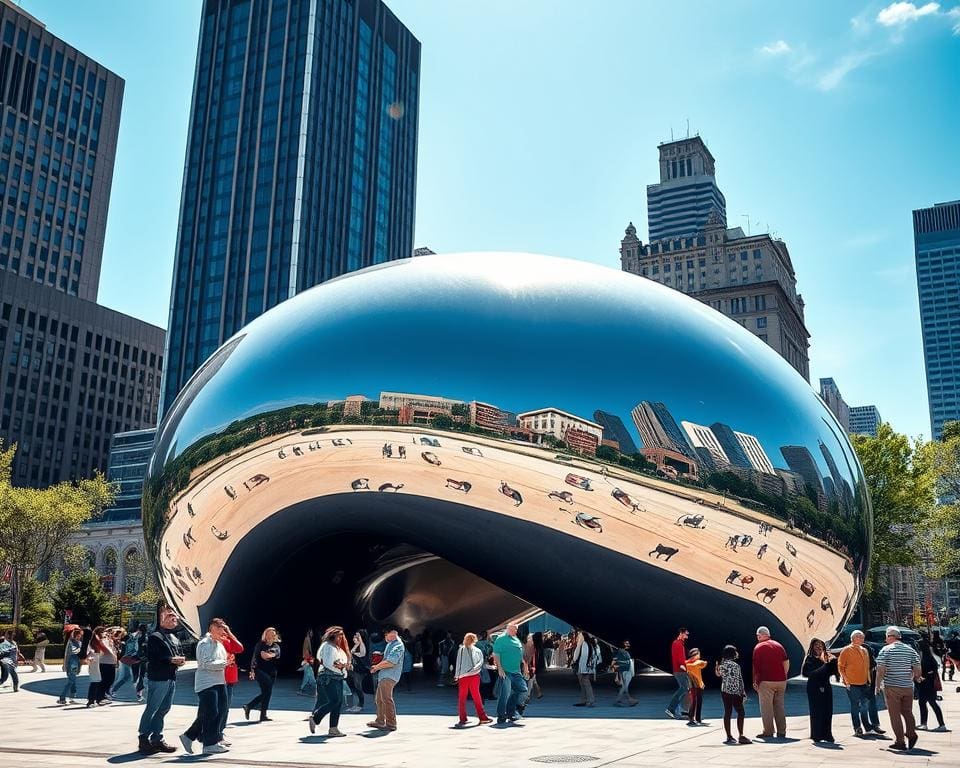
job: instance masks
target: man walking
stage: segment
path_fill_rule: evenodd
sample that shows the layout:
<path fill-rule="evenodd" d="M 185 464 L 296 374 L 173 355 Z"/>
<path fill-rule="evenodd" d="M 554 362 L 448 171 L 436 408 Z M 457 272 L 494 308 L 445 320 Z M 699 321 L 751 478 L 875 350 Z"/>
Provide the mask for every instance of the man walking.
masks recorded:
<path fill-rule="evenodd" d="M 865 633 L 856 629 L 851 635 L 851 643 L 842 650 L 838 659 L 838 670 L 847 693 L 851 707 L 851 716 L 855 735 L 862 736 L 864 732 L 885 733 L 879 726 L 876 710 L 872 674 L 871 653 L 868 647 L 864 645 Z"/>
<path fill-rule="evenodd" d="M 671 645 L 672 670 L 678 686 L 671 699 L 665 712 L 669 718 L 678 719 L 682 716 L 677 708 L 682 705 L 684 714 L 689 713 L 689 697 L 690 683 L 685 664 L 687 657 L 685 646 L 685 642 L 689 635 L 689 631 L 684 627 L 680 627 L 676 637 Z"/>
<path fill-rule="evenodd" d="M 397 730 L 396 709 L 393 697 L 393 691 L 402 674 L 405 651 L 404 646 L 398 635 L 398 628 L 393 624 L 384 629 L 383 637 L 387 644 L 383 652 L 383 660 L 371 666 L 371 673 L 379 675 L 375 696 L 376 712 L 375 720 L 367 723 L 368 727 L 388 731 L 393 731 Z"/>
<path fill-rule="evenodd" d="M 179 641 L 174 632 L 178 624 L 178 617 L 171 607 L 165 605 L 160 608 L 157 629 L 148 636 L 147 647 L 147 688 L 146 705 L 140 721 L 138 750 L 141 754 L 150 755 L 158 752 L 172 753 L 177 750 L 163 740 L 164 717 L 170 709 L 175 691 L 176 672 L 185 662 L 185 657 L 181 654 Z"/>
<path fill-rule="evenodd" d="M 912 711 L 914 690 L 913 683 L 921 679 L 920 657 L 916 650 L 901 641 L 901 634 L 897 626 L 888 626 L 885 636 L 886 645 L 878 652 L 877 661 L 876 689 L 878 693 L 882 690 L 896 741 L 889 748 L 895 750 L 913 749 L 917 741 L 915 719 Z M 904 744 L 905 735 L 907 740 Z"/>
<path fill-rule="evenodd" d="M 505 632 L 497 638 L 493 646 L 494 659 L 501 684 L 497 707 L 498 714 L 497 723 L 502 724 L 518 720 L 517 706 L 527 692 L 527 685 L 522 672 L 523 664 L 523 650 L 522 645 L 517 637 L 518 627 L 517 623 L 511 623 L 506 626 Z"/>
<path fill-rule="evenodd" d="M 782 645 L 771 638 L 769 629 L 765 626 L 759 626 L 756 632 L 758 642 L 753 651 L 752 659 L 753 673 L 753 688 L 757 690 L 763 726 L 763 732 L 756 738 L 773 738 L 775 725 L 777 738 L 786 738 L 786 722 L 784 704 L 784 698 L 789 667 L 789 659 Z"/>
<path fill-rule="evenodd" d="M 228 663 L 228 654 L 223 642 L 230 634 L 229 629 L 223 619 L 215 618 L 210 621 L 207 632 L 196 646 L 197 667 L 194 686 L 199 700 L 197 717 L 185 733 L 180 736 L 180 740 L 186 752 L 192 754 L 193 750 L 192 743 L 199 738 L 203 745 L 203 754 L 217 754 L 229 751 L 226 745 L 220 743 L 220 725 L 221 717 L 227 706 L 227 698 L 225 676 L 225 669 Z"/>
<path fill-rule="evenodd" d="M 3 634 L 3 638 L 0 642 L 0 685 L 4 685 L 8 676 L 12 679 L 13 691 L 16 692 L 19 690 L 19 679 L 17 671 L 17 665 L 19 653 L 19 649 L 14 637 L 14 630 L 10 629 Z"/>

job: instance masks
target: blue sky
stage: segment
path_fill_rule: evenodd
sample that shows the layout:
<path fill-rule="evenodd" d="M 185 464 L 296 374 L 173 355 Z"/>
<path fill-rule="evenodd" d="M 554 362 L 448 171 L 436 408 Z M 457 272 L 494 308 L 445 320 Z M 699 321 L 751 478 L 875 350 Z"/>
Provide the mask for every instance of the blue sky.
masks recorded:
<path fill-rule="evenodd" d="M 389 0 L 388 4 L 423 43 L 416 243 L 441 251 L 529 250 L 619 267 L 618 243 L 631 219 L 646 241 L 646 184 L 657 181 L 657 142 L 699 131 L 717 159 L 717 179 L 727 199 L 729 224 L 776 232 L 790 249 L 806 308 L 812 379 L 833 375 L 849 404 L 875 404 L 899 432 L 930 434 L 912 252 L 911 210 L 960 196 L 960 2 L 843 3 L 652 2 L 606 0 L 596 3 L 535 0 L 474 3 L 431 0 Z M 165 327 L 201 2 L 130 3 L 119 0 L 23 0 L 22 5 L 59 35 L 124 77 L 126 86 L 100 294 L 102 303 Z"/>

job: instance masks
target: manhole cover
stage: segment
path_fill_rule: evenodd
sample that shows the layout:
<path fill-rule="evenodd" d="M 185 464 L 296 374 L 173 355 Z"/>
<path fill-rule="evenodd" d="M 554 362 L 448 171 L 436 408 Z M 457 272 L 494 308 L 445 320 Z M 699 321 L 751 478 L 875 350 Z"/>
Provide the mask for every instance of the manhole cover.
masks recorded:
<path fill-rule="evenodd" d="M 547 755 L 530 758 L 532 761 L 542 763 L 584 763 L 599 760 L 600 758 L 594 756 L 570 754 L 562 754 L 558 755 Z"/>

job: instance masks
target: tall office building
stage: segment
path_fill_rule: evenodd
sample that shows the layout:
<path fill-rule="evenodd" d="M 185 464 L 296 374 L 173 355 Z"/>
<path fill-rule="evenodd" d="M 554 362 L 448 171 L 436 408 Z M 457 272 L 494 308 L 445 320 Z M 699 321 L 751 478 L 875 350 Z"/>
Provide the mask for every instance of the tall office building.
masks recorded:
<path fill-rule="evenodd" d="M 772 463 L 763 448 L 758 438 L 753 435 L 735 431 L 734 435 L 747 457 L 750 464 L 751 468 L 761 473 L 773 475 L 774 471 Z"/>
<path fill-rule="evenodd" d="M 688 441 L 703 464 L 711 469 L 718 470 L 728 468 L 730 461 L 710 427 L 687 421 L 681 421 L 681 425 L 685 432 Z"/>
<path fill-rule="evenodd" d="M 694 234 L 702 232 L 712 212 L 725 224 L 726 220 L 726 205 L 724 196 L 717 186 L 715 176 L 715 160 L 700 136 L 659 144 L 660 183 L 647 185 L 649 239 L 656 240 Z"/>
<path fill-rule="evenodd" d="M 94 470 L 106 471 L 111 433 L 152 426 L 156 421 L 164 338 L 164 330 L 96 304 L 124 81 L 46 30 L 42 23 L 6 1 L 0 0 L 0 315 L 0 380 L 3 384 L 0 435 L 5 445 L 18 444 L 12 477 L 15 485 L 41 487 L 60 481 L 89 477 Z"/>
<path fill-rule="evenodd" d="M 849 410 L 850 423 L 849 424 L 849 433 L 872 436 L 876 436 L 878 428 L 882 420 L 878 410 L 875 405 L 869 405 L 865 406 L 851 406 Z"/>
<path fill-rule="evenodd" d="M 0 0 L 0 108 L 2 119 L 0 155 L 0 269 L 91 302 L 97 299 L 102 253 L 124 87 L 122 79 L 48 31 L 44 24 L 7 0 Z"/>
<path fill-rule="evenodd" d="M 666 406 L 663 402 L 655 402 L 643 401 L 632 409 L 631 414 L 632 419 L 640 435 L 644 449 L 663 449 L 676 452 L 691 458 L 695 458 L 695 453 L 691 448 L 682 430 Z"/>
<path fill-rule="evenodd" d="M 714 201 L 691 202 L 682 197 L 658 192 L 657 207 L 649 212 L 650 242 L 644 246 L 631 222 L 626 229 L 620 248 L 621 266 L 623 270 L 667 285 L 694 297 L 744 326 L 786 359 L 805 378 L 809 379 L 809 333 L 805 326 L 803 300 L 796 287 L 796 277 L 786 243 L 768 234 L 746 235 L 740 227 L 727 228 L 724 210 Z M 693 171 L 702 163 L 712 171 L 712 158 L 697 138 L 661 146 L 661 178 L 665 172 L 674 173 L 674 161 L 664 156 L 664 150 L 676 144 L 685 144 L 699 159 L 684 158 L 682 164 L 685 174 L 688 160 Z M 684 223 L 666 226 L 672 205 L 676 207 L 675 219 Z M 676 183 L 682 191 L 695 181 L 681 177 Z M 648 200 L 652 190 L 665 186 L 661 183 L 648 188 Z M 677 173 L 682 166 L 677 158 Z"/>
<path fill-rule="evenodd" d="M 141 506 L 143 487 L 148 462 L 153 449 L 156 428 L 114 434 L 111 441 L 107 479 L 117 484 L 118 492 L 114 503 L 103 512 L 102 519 L 109 522 L 122 521 L 136 521 L 141 519 Z"/>
<path fill-rule="evenodd" d="M 736 467 L 747 469 L 753 468 L 753 464 L 746 452 L 742 443 L 738 438 L 738 433 L 727 424 L 716 422 L 709 427 L 715 436 L 730 464 Z"/>
<path fill-rule="evenodd" d="M 806 486 L 819 495 L 823 494 L 823 484 L 821 474 L 809 449 L 803 446 L 783 446 L 779 449 L 790 470 L 803 478 Z"/>
<path fill-rule="evenodd" d="M 955 341 L 960 332 L 960 291 L 957 286 L 960 269 L 960 200 L 913 211 L 915 252 L 922 332 L 932 437 L 940 439 L 944 422 L 960 420 L 960 346 Z"/>
<path fill-rule="evenodd" d="M 420 55 L 420 44 L 380 0 L 206 0 L 203 4 L 173 278 L 162 410 L 166 412 L 191 375 L 225 340 L 260 314 L 306 288 L 360 267 L 411 256 L 413 242 Z"/>
<path fill-rule="evenodd" d="M 635 442 L 629 433 L 621 418 L 617 415 L 597 409 L 594 413 L 594 421 L 602 426 L 604 439 L 617 442 L 621 453 L 625 455 L 632 455 L 638 452 Z"/>
<path fill-rule="evenodd" d="M 842 396 L 838 387 L 832 378 L 820 378 L 820 396 L 846 432 L 850 432 L 850 408 Z"/>

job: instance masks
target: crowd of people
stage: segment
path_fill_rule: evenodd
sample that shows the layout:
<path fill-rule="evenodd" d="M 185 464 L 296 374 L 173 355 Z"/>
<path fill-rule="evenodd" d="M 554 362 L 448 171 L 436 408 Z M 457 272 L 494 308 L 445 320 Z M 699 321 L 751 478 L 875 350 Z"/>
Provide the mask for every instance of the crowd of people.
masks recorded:
<path fill-rule="evenodd" d="M 366 695 L 374 695 L 376 715 L 367 727 L 386 732 L 397 730 L 396 686 L 411 691 L 410 676 L 416 662 L 430 684 L 458 687 L 456 728 L 468 725 L 468 700 L 480 724 L 512 725 L 522 718 L 532 698 L 542 698 L 537 672 L 549 668 L 571 668 L 579 684 L 579 707 L 596 707 L 595 681 L 599 672 L 612 671 L 618 691 L 613 704 L 624 708 L 638 704 L 628 691 L 636 671 L 629 640 L 613 648 L 584 631 L 531 633 L 521 638 L 518 625 L 511 622 L 500 634 L 468 633 L 458 643 L 451 633 L 425 631 L 416 636 L 392 624 L 374 633 L 361 628 L 350 636 L 340 625 L 316 634 L 308 628 L 300 648 L 301 681 L 297 692 L 316 698 L 307 726 L 313 735 L 325 720 L 327 738 L 344 737 L 339 725 L 341 712 L 363 712 Z M 898 627 L 887 628 L 885 645 L 876 655 L 858 629 L 839 653 L 831 653 L 821 639 L 811 641 L 799 672 L 806 678 L 811 740 L 833 744 L 833 678 L 842 683 L 848 697 L 854 735 L 883 734 L 876 701 L 882 695 L 894 735 L 893 750 L 914 748 L 920 730 L 947 731 L 938 699 L 943 680 L 951 679 L 960 657 L 960 639 L 955 632 L 944 641 L 935 632 L 914 648 L 902 641 Z M 64 668 L 67 678 L 57 703 L 77 704 L 77 679 L 84 665 L 89 673 L 86 707 L 107 706 L 128 683 L 144 709 L 139 725 L 138 752 L 147 755 L 177 751 L 164 738 L 165 718 L 173 702 L 178 670 L 187 662 L 178 639 L 179 617 L 170 607 L 162 607 L 153 632 L 142 624 L 129 633 L 119 627 L 65 627 Z M 240 670 L 236 661 L 245 648 L 222 618 L 213 618 L 197 644 L 194 686 L 198 704 L 195 720 L 179 737 L 184 751 L 192 754 L 198 742 L 203 755 L 226 753 L 231 746 L 224 734 Z M 762 728 L 756 739 L 786 738 L 785 693 L 791 665 L 785 648 L 761 625 L 750 657 L 751 687 L 758 697 Z M 689 630 L 680 627 L 669 651 L 677 687 L 664 712 L 669 718 L 684 719 L 689 727 L 704 726 L 703 695 L 710 663 L 695 646 L 688 649 Z M 747 688 L 737 648 L 728 644 L 711 666 L 721 690 L 725 744 L 751 744 L 744 731 Z M 267 627 L 251 649 L 248 677 L 258 686 L 258 694 L 242 705 L 245 718 L 269 723 L 271 697 L 280 670 L 281 638 L 275 627 Z M 0 685 L 9 677 L 18 690 L 17 660 L 23 661 L 10 630 L 0 642 Z M 45 671 L 46 637 L 42 635 L 31 665 Z M 495 718 L 488 714 L 484 702 L 495 702 Z M 919 724 L 913 714 L 914 699 L 919 703 Z M 928 726 L 928 712 L 936 717 L 937 726 Z"/>
<path fill-rule="evenodd" d="M 912 749 L 918 741 L 918 730 L 948 731 L 937 699 L 944 680 L 953 680 L 953 672 L 960 659 L 960 638 L 955 630 L 946 642 L 936 632 L 918 642 L 918 650 L 903 642 L 899 627 L 887 627 L 884 647 L 875 655 L 861 630 L 852 631 L 849 644 L 834 655 L 823 640 L 815 638 L 809 644 L 799 673 L 805 678 L 809 717 L 809 738 L 816 743 L 834 743 L 832 677 L 843 684 L 848 697 L 854 736 L 862 737 L 869 733 L 882 735 L 876 698 L 883 697 L 895 739 L 889 748 L 898 751 Z M 752 687 L 758 697 L 762 725 L 761 740 L 786 738 L 785 692 L 790 671 L 789 654 L 764 625 L 756 629 L 757 642 L 752 651 Z M 686 649 L 689 631 L 681 626 L 671 646 L 671 659 L 677 687 L 664 713 L 672 719 L 686 718 L 689 726 L 702 725 L 701 709 L 703 685 L 702 670 L 708 663 L 696 648 Z M 724 707 L 723 722 L 727 744 L 748 744 L 752 741 L 744 734 L 745 702 L 747 695 L 737 647 L 727 645 L 713 671 L 721 681 L 721 695 Z M 928 727 L 928 711 L 933 711 L 938 726 Z M 731 729 L 733 711 L 737 714 L 737 739 Z M 913 713 L 914 700 L 918 701 L 920 717 L 919 725 Z"/>

